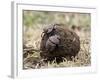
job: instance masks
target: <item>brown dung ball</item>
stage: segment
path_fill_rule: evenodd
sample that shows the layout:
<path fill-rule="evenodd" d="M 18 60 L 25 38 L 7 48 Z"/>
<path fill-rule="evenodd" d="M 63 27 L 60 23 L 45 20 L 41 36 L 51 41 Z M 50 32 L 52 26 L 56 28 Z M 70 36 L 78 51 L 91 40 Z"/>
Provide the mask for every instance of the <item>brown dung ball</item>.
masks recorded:
<path fill-rule="evenodd" d="M 61 24 L 54 24 L 52 25 L 47 26 L 49 27 L 44 28 L 42 35 L 42 37 L 40 47 L 40 51 L 41 49 L 40 55 L 43 59 L 47 59 L 47 61 L 52 61 L 56 59 L 56 60 L 58 63 L 63 61 L 64 58 L 71 60 L 72 56 L 75 57 L 78 53 L 80 49 L 80 43 L 79 36 L 74 32 L 68 29 L 67 28 L 67 27 Z"/>

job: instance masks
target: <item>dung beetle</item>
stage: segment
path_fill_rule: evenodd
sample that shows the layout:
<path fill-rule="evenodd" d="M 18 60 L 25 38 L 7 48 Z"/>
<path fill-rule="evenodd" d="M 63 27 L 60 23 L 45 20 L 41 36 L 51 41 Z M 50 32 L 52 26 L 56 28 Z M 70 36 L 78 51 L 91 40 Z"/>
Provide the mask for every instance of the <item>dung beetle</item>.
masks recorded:
<path fill-rule="evenodd" d="M 41 37 L 43 37 L 43 35 L 47 34 L 47 35 L 55 31 L 56 29 L 56 25 L 49 25 L 48 27 L 44 27 L 43 30 L 42 35 L 41 33 Z"/>

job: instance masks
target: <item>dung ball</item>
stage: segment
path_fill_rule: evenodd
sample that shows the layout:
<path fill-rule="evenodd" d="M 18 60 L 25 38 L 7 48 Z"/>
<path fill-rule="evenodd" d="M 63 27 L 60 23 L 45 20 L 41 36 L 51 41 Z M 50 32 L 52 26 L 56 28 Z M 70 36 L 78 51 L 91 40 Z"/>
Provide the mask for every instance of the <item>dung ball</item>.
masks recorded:
<path fill-rule="evenodd" d="M 80 40 L 78 35 L 73 31 L 67 28 L 68 27 L 62 24 L 52 24 L 52 25 L 48 27 L 48 25 L 45 30 L 44 28 L 42 35 L 43 33 L 42 37 L 40 47 L 41 52 L 40 53 L 41 58 L 46 59 L 48 60 L 46 61 L 52 61 L 56 59 L 56 60 L 58 63 L 63 61 L 64 57 L 65 58 L 69 60 L 71 60 L 72 55 L 74 58 L 78 53 L 80 49 Z"/>

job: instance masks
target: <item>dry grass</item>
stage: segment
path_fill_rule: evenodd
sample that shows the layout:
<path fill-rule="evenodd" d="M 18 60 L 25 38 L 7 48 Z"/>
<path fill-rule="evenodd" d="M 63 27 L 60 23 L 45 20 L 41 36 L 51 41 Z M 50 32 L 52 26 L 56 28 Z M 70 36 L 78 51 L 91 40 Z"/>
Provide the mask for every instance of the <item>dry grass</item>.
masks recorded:
<path fill-rule="evenodd" d="M 24 36 L 25 40 L 26 40 L 24 44 L 26 44 L 27 47 L 29 47 L 29 49 L 33 48 L 36 49 L 31 51 L 31 49 L 30 52 L 28 51 L 25 52 L 25 48 L 23 51 L 24 51 L 23 57 L 24 55 L 23 60 L 23 69 L 34 69 L 49 68 L 54 68 L 58 67 L 56 68 L 63 67 L 75 67 L 90 66 L 91 64 L 91 59 L 90 44 L 90 32 L 88 31 L 87 33 L 83 31 L 78 32 L 79 36 L 80 36 L 81 44 L 81 48 L 78 54 L 75 58 L 72 59 L 72 61 L 68 61 L 68 60 L 64 58 L 63 62 L 62 62 L 59 64 L 56 63 L 56 60 L 55 60 L 51 62 L 45 63 L 43 58 L 42 60 L 39 53 L 40 39 L 41 41 L 41 35 L 40 35 L 42 31 L 37 29 L 37 30 L 27 32 L 27 33 L 24 34 L 27 35 L 31 35 L 27 37 L 28 36 Z M 29 40 L 26 39 L 28 38 Z"/>

